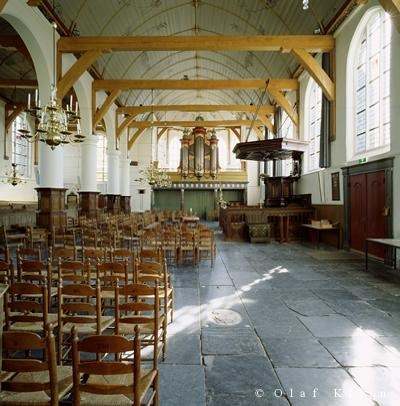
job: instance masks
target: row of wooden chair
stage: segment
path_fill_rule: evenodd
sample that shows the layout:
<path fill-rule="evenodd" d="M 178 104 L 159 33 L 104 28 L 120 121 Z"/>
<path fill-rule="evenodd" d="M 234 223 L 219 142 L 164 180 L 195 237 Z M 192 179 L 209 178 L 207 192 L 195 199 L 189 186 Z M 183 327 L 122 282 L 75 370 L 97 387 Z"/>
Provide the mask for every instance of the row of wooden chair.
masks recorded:
<path fill-rule="evenodd" d="M 73 405 L 90 405 L 97 406 L 101 404 L 140 405 L 146 399 L 146 404 L 158 405 L 158 370 L 157 357 L 146 367 L 142 369 L 140 328 L 136 326 L 131 339 L 118 335 L 111 336 L 91 335 L 78 340 L 78 331 L 74 326 L 71 331 L 72 343 L 72 367 L 56 365 L 55 339 L 51 325 L 47 325 L 45 337 L 31 332 L 9 331 L 4 332 L 2 338 L 3 349 L 6 355 L 2 362 L 0 404 L 5 405 L 46 405 L 57 406 L 72 391 Z M 27 358 L 25 353 L 36 353 L 41 352 L 36 358 Z M 128 352 L 131 356 L 130 361 L 124 358 Z M 155 344 L 153 349 L 157 351 Z"/>

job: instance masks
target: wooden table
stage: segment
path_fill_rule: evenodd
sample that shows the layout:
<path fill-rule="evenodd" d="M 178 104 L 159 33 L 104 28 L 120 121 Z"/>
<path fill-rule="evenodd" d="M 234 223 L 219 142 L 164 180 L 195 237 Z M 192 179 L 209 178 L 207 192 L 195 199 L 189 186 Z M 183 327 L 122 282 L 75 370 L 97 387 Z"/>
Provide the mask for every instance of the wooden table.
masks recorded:
<path fill-rule="evenodd" d="M 195 226 L 197 225 L 200 219 L 199 217 L 195 216 L 185 216 L 183 217 L 182 218 L 182 223 L 185 223 L 189 224 L 194 227 Z"/>
<path fill-rule="evenodd" d="M 341 236 L 340 233 L 340 227 L 335 227 L 337 226 L 331 227 L 320 227 L 309 224 L 302 224 L 302 227 L 308 229 L 315 230 L 317 234 L 317 238 L 318 248 L 320 247 L 321 233 L 331 231 L 335 232 L 337 235 L 337 248 L 340 249 Z"/>
<path fill-rule="evenodd" d="M 394 253 L 393 264 L 393 269 L 396 269 L 397 259 L 397 249 L 400 248 L 400 239 L 386 238 L 367 238 L 365 241 L 365 260 L 366 270 L 368 270 L 368 246 L 369 242 L 370 242 L 388 247 L 393 248 Z"/>

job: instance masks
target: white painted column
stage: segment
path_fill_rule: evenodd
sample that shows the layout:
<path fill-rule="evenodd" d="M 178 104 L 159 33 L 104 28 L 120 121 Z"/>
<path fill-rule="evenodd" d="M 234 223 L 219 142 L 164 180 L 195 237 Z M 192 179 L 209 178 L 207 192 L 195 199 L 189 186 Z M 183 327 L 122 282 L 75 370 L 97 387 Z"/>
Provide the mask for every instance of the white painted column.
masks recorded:
<path fill-rule="evenodd" d="M 107 194 L 116 195 L 120 194 L 120 151 L 112 150 L 107 152 L 108 160 L 108 175 L 107 190 Z"/>
<path fill-rule="evenodd" d="M 130 159 L 126 158 L 121 158 L 120 161 L 120 192 L 121 196 L 130 196 Z"/>
<path fill-rule="evenodd" d="M 98 138 L 95 134 L 91 134 L 86 136 L 85 141 L 81 145 L 82 150 L 81 183 L 80 190 L 86 192 L 97 192 L 97 181 L 96 177 L 97 173 L 97 144 Z"/>
<path fill-rule="evenodd" d="M 64 155 L 63 146 L 61 145 L 58 146 L 53 150 L 46 144 L 42 142 L 39 142 L 39 186 L 43 188 L 64 188 Z"/>

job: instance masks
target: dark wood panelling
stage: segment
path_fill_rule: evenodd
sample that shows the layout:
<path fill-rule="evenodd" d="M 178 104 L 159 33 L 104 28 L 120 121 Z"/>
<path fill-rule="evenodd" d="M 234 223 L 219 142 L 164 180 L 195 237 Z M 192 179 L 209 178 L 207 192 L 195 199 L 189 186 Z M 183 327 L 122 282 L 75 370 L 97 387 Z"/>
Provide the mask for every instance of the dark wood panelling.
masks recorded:
<path fill-rule="evenodd" d="M 96 218 L 98 214 L 98 204 L 99 196 L 100 192 L 81 192 L 79 193 L 80 197 L 80 215 L 82 215 L 88 218 Z"/>
<path fill-rule="evenodd" d="M 53 226 L 58 231 L 63 231 L 66 226 L 65 197 L 66 188 L 36 188 L 38 195 L 38 200 L 37 223 L 38 227 L 45 228 L 49 230 L 53 230 Z"/>
<path fill-rule="evenodd" d="M 315 209 L 315 220 L 327 219 L 332 223 L 336 223 L 340 226 L 341 230 L 340 234 L 343 235 L 344 219 L 344 206 L 342 205 L 320 204 L 311 206 Z M 337 237 L 334 233 L 321 233 L 321 242 L 337 247 L 338 246 Z M 339 246 L 342 247 L 343 242 L 341 237 Z"/>

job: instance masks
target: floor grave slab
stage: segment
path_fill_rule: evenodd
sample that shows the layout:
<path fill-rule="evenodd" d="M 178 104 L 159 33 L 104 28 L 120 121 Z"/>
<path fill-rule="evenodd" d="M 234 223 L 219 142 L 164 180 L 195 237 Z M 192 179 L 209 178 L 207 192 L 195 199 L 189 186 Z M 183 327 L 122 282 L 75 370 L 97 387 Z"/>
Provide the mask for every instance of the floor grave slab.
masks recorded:
<path fill-rule="evenodd" d="M 253 353 L 262 356 L 266 355 L 259 339 L 252 328 L 239 328 L 234 330 L 230 329 L 214 328 L 202 328 L 202 355 L 240 355 Z"/>

